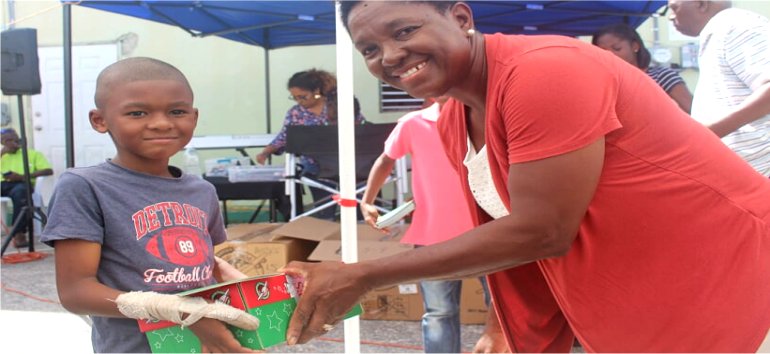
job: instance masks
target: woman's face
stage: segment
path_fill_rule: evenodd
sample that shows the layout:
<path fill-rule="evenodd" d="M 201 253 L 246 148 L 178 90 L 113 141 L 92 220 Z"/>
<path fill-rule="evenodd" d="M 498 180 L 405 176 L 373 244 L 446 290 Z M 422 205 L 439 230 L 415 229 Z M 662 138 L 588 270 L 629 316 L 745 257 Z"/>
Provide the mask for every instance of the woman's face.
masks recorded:
<path fill-rule="evenodd" d="M 450 89 L 466 80 L 470 71 L 471 53 L 470 39 L 465 32 L 473 26 L 470 9 L 464 4 L 456 4 L 445 13 L 441 13 L 430 4 L 420 3 L 376 1 L 359 3 L 351 11 L 348 18 L 348 26 L 354 46 L 363 56 L 369 71 L 384 82 L 404 90 L 414 97 L 434 97 L 446 94 Z"/>
<path fill-rule="evenodd" d="M 290 95 L 289 97 L 295 101 L 304 108 L 309 109 L 323 103 L 323 98 L 315 98 L 316 92 L 309 91 L 302 88 L 294 87 L 289 88 Z"/>
<path fill-rule="evenodd" d="M 613 34 L 608 33 L 600 36 L 596 41 L 596 45 L 601 48 L 609 51 L 620 58 L 638 68 L 637 58 L 636 56 L 640 47 L 638 43 L 623 39 Z"/>

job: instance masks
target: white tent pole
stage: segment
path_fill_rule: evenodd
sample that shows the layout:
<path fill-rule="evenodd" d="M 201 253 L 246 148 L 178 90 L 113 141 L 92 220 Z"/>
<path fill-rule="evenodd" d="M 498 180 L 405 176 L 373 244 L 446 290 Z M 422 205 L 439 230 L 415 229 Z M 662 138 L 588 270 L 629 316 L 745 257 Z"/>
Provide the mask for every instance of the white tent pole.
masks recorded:
<path fill-rule="evenodd" d="M 345 200 L 355 200 L 355 146 L 353 96 L 354 98 L 353 81 L 352 43 L 338 15 L 336 15 L 336 61 L 338 113 L 339 153 L 340 199 Z M 342 261 L 346 263 L 358 262 L 357 247 L 356 220 L 356 203 L 351 206 L 341 206 L 341 235 Z M 358 316 L 345 320 L 344 331 L 345 353 L 360 353 L 360 324 Z M 339 14 L 340 3 L 336 2 L 335 7 L 335 13 Z"/>

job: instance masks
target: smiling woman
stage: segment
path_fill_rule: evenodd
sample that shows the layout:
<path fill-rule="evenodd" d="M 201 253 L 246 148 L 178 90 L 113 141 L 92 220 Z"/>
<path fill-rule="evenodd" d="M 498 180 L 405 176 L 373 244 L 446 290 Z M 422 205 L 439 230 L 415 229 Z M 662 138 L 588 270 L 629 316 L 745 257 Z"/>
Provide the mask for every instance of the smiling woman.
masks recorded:
<path fill-rule="evenodd" d="M 307 285 L 289 326 L 289 343 L 301 343 L 323 333 L 322 324 L 335 324 L 369 289 L 421 279 L 452 279 L 487 273 L 497 315 L 510 349 L 520 352 L 569 351 L 576 336 L 588 351 L 609 352 L 727 351 L 756 352 L 770 327 L 770 182 L 724 146 L 716 136 L 684 113 L 652 80 L 614 55 L 582 41 L 567 37 L 482 34 L 475 30 L 471 8 L 464 3 L 356 1 L 343 3 L 342 15 L 354 43 L 373 75 L 418 97 L 450 95 L 438 122 L 446 152 L 459 175 L 476 228 L 450 240 L 392 256 L 353 264 L 292 262 L 283 270 L 304 277 Z"/>

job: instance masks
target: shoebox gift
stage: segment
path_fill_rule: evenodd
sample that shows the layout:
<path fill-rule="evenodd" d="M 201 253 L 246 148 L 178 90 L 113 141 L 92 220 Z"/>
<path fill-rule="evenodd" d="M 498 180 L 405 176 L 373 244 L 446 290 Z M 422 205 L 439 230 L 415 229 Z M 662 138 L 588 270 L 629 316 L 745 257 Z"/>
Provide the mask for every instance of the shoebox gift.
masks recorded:
<path fill-rule="evenodd" d="M 297 303 L 298 295 L 296 289 L 302 286 L 284 274 L 271 274 L 221 283 L 177 294 L 181 296 L 198 296 L 214 301 L 219 301 L 247 312 L 259 319 L 260 324 L 257 330 L 249 331 L 231 325 L 227 325 L 241 345 L 247 348 L 259 350 L 284 342 L 289 321 Z M 138 320 L 141 333 L 145 333 L 153 353 L 199 353 L 201 349 L 200 341 L 189 328 L 183 328 L 179 325 L 168 321 Z M 358 305 L 347 314 L 346 318 L 361 314 L 362 308 Z"/>

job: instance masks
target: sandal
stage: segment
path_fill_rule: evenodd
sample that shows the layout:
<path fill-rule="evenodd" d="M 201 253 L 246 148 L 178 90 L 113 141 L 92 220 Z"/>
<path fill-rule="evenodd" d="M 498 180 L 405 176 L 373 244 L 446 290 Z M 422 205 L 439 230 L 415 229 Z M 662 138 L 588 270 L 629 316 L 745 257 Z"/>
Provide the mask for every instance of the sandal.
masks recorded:
<path fill-rule="evenodd" d="M 29 243 L 27 239 L 27 235 L 24 233 L 17 233 L 13 238 L 13 243 L 14 247 L 19 248 L 28 247 Z"/>

